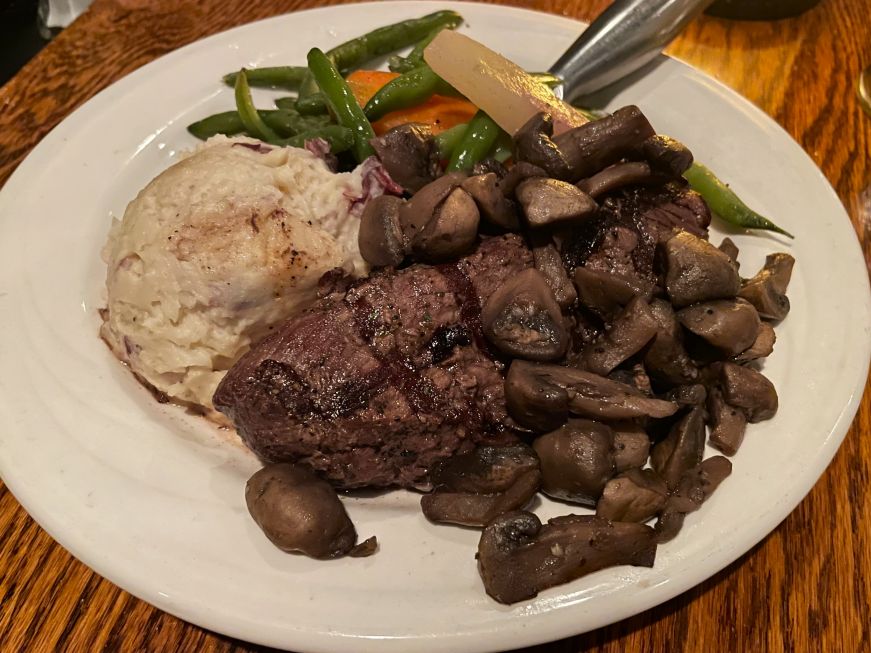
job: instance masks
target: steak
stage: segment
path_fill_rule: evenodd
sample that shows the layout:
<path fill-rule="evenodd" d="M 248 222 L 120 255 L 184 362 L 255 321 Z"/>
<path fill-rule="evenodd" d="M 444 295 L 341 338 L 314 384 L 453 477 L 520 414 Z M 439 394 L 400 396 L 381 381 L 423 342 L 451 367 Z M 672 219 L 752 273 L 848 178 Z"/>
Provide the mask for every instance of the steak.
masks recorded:
<path fill-rule="evenodd" d="M 403 486 L 410 487 L 425 485 L 428 468 L 437 460 L 472 449 L 476 444 L 507 444 L 515 440 L 505 406 L 502 361 L 486 346 L 480 324 L 481 303 L 506 279 L 532 266 L 532 255 L 519 236 L 509 235 L 485 239 L 475 252 L 455 262 L 434 266 L 414 265 L 398 271 L 388 267 L 350 284 L 334 279 L 333 290 L 305 312 L 285 322 L 238 361 L 223 379 L 214 396 L 214 406 L 232 420 L 246 445 L 266 462 L 289 461 L 305 464 L 340 488 Z"/>

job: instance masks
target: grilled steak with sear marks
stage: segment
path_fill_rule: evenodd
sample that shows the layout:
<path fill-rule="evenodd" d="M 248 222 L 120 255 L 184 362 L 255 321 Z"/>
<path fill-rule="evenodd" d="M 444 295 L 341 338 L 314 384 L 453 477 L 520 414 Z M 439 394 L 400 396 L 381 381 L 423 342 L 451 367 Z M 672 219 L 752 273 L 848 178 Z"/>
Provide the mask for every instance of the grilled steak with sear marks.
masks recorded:
<path fill-rule="evenodd" d="M 532 255 L 518 235 L 508 235 L 484 240 L 473 254 L 451 263 L 435 266 L 415 265 L 399 271 L 387 268 L 325 297 L 304 313 L 289 320 L 243 357 L 228 373 L 214 395 L 214 405 L 232 420 L 245 443 L 265 461 L 291 461 L 306 464 L 340 488 L 400 486 L 411 487 L 425 483 L 428 468 L 436 461 L 476 445 L 513 442 L 504 400 L 502 363 L 490 353 L 481 333 L 480 305 L 502 282 L 532 265 Z"/>

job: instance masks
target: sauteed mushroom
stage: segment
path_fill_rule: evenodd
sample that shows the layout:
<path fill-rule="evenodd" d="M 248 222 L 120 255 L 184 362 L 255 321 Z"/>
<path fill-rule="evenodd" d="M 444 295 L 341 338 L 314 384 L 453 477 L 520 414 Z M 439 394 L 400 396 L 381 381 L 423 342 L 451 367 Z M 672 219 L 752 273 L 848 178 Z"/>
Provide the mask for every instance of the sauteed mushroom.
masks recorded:
<path fill-rule="evenodd" d="M 535 228 L 575 221 L 590 216 L 596 212 L 598 207 L 594 200 L 573 185 L 556 179 L 541 177 L 532 177 L 520 183 L 515 191 L 517 199 L 523 207 L 524 214 L 530 227 Z"/>
<path fill-rule="evenodd" d="M 737 267 L 741 266 L 738 261 L 739 249 L 731 239 L 732 238 L 725 237 L 719 246 L 718 249 L 728 255 L 735 263 Z"/>
<path fill-rule="evenodd" d="M 553 132 L 553 122 L 550 115 L 540 112 L 533 116 L 514 134 L 515 154 L 517 160 L 530 163 L 541 168 L 551 177 L 558 179 L 566 179 L 569 175 L 569 167 L 563 155 L 551 139 Z"/>
<path fill-rule="evenodd" d="M 761 316 L 766 319 L 781 320 L 785 318 L 789 311 L 790 307 L 789 301 L 785 293 L 789 284 L 794 264 L 794 258 L 788 254 L 778 253 L 767 256 L 764 267 L 750 280 L 745 281 L 738 295 L 753 304 Z"/>
<path fill-rule="evenodd" d="M 582 178 L 588 177 L 627 156 L 640 153 L 641 145 L 655 133 L 649 122 L 636 106 L 627 106 L 616 111 L 610 116 L 587 123 L 556 136 L 553 140 L 568 164 L 571 174 L 569 180 L 575 182 Z"/>
<path fill-rule="evenodd" d="M 373 139 L 370 142 L 382 164 L 393 180 L 409 192 L 414 193 L 435 179 L 440 171 L 437 151 L 429 127 L 422 124 L 404 124 L 391 129 L 381 136 Z"/>
<path fill-rule="evenodd" d="M 412 253 L 420 260 L 430 262 L 441 262 L 462 255 L 472 248 L 476 240 L 480 214 L 472 197 L 463 188 L 454 188 L 434 212 L 431 218 L 412 240 Z"/>
<path fill-rule="evenodd" d="M 480 447 L 469 453 L 456 455 L 438 462 L 430 471 L 430 479 L 434 487 L 433 492 L 422 497 L 421 506 L 425 516 L 432 521 L 475 526 L 484 526 L 502 513 L 522 508 L 532 499 L 539 487 L 541 478 L 538 459 L 534 451 L 525 444 L 507 447 Z"/>
<path fill-rule="evenodd" d="M 462 172 L 454 172 L 442 176 L 420 189 L 409 201 L 402 205 L 399 216 L 402 229 L 405 236 L 409 241 L 413 240 L 438 211 L 441 205 L 452 192 L 463 183 L 466 178 L 466 174 Z"/>
<path fill-rule="evenodd" d="M 660 381 L 671 384 L 684 384 L 693 382 L 698 376 L 698 369 L 690 358 L 683 345 L 681 328 L 677 321 L 674 310 L 669 302 L 655 298 L 650 304 L 650 310 L 658 325 L 656 336 L 648 347 L 644 355 L 644 365 L 651 377 Z"/>
<path fill-rule="evenodd" d="M 538 431 L 551 430 L 564 422 L 569 411 L 581 416 L 603 420 L 620 420 L 646 416 L 659 418 L 669 416 L 677 410 L 676 404 L 646 396 L 631 386 L 588 372 L 572 368 L 514 360 L 509 369 L 505 384 L 506 402 L 510 415 L 522 425 Z"/>
<path fill-rule="evenodd" d="M 403 200 L 397 197 L 388 195 L 382 195 L 369 201 L 366 206 L 362 215 L 358 237 L 358 244 L 362 257 L 370 264 L 374 266 L 398 266 L 403 260 L 407 252 L 408 244 L 400 226 L 399 215 Z"/>
<path fill-rule="evenodd" d="M 666 438 L 653 447 L 651 458 L 652 468 L 656 470 L 665 481 L 670 489 L 676 488 L 683 474 L 701 462 L 704 450 L 705 438 L 704 409 L 697 406 L 674 425 Z"/>
<path fill-rule="evenodd" d="M 750 303 L 742 299 L 718 300 L 699 303 L 683 309 L 677 313 L 677 318 L 684 327 L 721 351 L 726 356 L 734 356 L 751 347 L 756 340 L 760 330 L 760 321 L 758 313 Z"/>
<path fill-rule="evenodd" d="M 490 172 L 485 174 L 477 175 L 466 179 L 461 186 L 474 200 L 482 217 L 492 224 L 509 231 L 516 231 L 520 229 L 519 212 L 517 204 L 504 196 L 499 186 L 499 181 L 496 173 Z"/>
<path fill-rule="evenodd" d="M 649 305 L 644 299 L 637 297 L 632 299 L 622 312 L 617 316 L 602 336 L 585 348 L 582 355 L 583 366 L 590 371 L 602 375 L 606 375 L 628 358 L 637 353 L 654 338 L 658 330 L 658 322 L 652 313 Z"/>
<path fill-rule="evenodd" d="M 705 460 L 695 467 L 684 474 L 677 488 L 668 501 L 655 526 L 656 538 L 657 543 L 664 543 L 674 538 L 682 528 L 686 514 L 697 510 L 713 493 L 723 480 L 731 474 L 732 466 L 728 459 L 721 456 L 715 456 Z"/>
<path fill-rule="evenodd" d="M 644 466 L 649 458 L 650 438 L 644 429 L 638 423 L 622 421 L 611 424 L 614 435 L 614 450 L 615 470 L 619 473 L 631 468 L 639 468 Z"/>
<path fill-rule="evenodd" d="M 652 469 L 629 469 L 608 481 L 596 506 L 596 515 L 612 521 L 633 522 L 642 523 L 657 515 L 666 505 L 668 498 L 668 489 L 665 483 Z"/>
<path fill-rule="evenodd" d="M 730 257 L 706 241 L 682 230 L 665 243 L 666 269 L 665 285 L 668 295 L 675 307 L 682 307 L 709 300 L 736 297 L 740 288 L 740 280 L 735 263 Z"/>
<path fill-rule="evenodd" d="M 656 553 L 655 532 L 649 527 L 636 523 L 613 522 L 593 516 L 569 515 L 552 519 L 544 526 L 533 513 L 517 511 L 500 516 L 484 529 L 478 547 L 478 568 L 487 593 L 497 601 L 508 604 L 531 598 L 544 589 L 570 581 L 597 570 L 612 566 L 626 564 L 649 567 L 653 565 Z"/>
<path fill-rule="evenodd" d="M 354 527 L 335 491 L 326 481 L 320 479 L 307 469 L 288 463 L 275 463 L 267 466 L 255 473 L 249 480 L 246 486 L 245 496 L 248 509 L 254 520 L 271 542 L 284 551 L 302 553 L 313 558 L 324 559 L 339 557 L 350 552 L 356 543 L 357 535 Z"/>
<path fill-rule="evenodd" d="M 673 177 L 680 177 L 693 164 L 693 156 L 689 149 L 682 143 L 668 136 L 657 134 L 647 139 L 642 145 L 642 153 L 655 169 Z"/>
<path fill-rule="evenodd" d="M 518 161 L 508 170 L 506 174 L 500 181 L 500 187 L 504 195 L 508 198 L 514 198 L 516 189 L 521 182 L 527 179 L 537 177 L 547 177 L 547 173 L 540 167 L 524 161 Z"/>
<path fill-rule="evenodd" d="M 530 238 L 531 242 L 535 268 L 541 272 L 554 295 L 555 299 L 561 308 L 565 309 L 571 306 L 577 298 L 577 294 L 575 288 L 567 274 L 560 255 L 550 237 L 544 237 L 534 232 Z"/>
<path fill-rule="evenodd" d="M 757 336 L 753 344 L 747 349 L 732 359 L 737 362 L 747 362 L 769 356 L 773 351 L 774 345 L 776 341 L 776 335 L 773 327 L 768 322 L 762 321 L 760 324 Z"/>
<path fill-rule="evenodd" d="M 737 365 L 729 362 L 712 364 L 711 371 L 713 378 L 722 391 L 724 400 L 732 406 L 742 409 L 747 417 L 749 422 L 753 423 L 769 419 L 776 413 L 778 406 L 778 399 L 776 391 L 772 383 L 761 373 L 751 368 Z"/>
<path fill-rule="evenodd" d="M 608 480 L 615 474 L 614 441 L 613 431 L 606 424 L 584 419 L 570 419 L 565 425 L 556 430 L 536 438 L 532 445 L 540 461 L 543 493 L 557 498 L 590 506 L 594 506 Z"/>
<path fill-rule="evenodd" d="M 747 421 L 746 417 L 741 410 L 726 403 L 719 388 L 712 388 L 708 398 L 707 407 L 711 427 L 710 444 L 728 456 L 733 456 L 739 448 L 744 438 Z"/>
<path fill-rule="evenodd" d="M 574 270 L 573 279 L 577 289 L 580 303 L 604 319 L 610 319 L 635 297 L 650 298 L 653 292 L 653 284 L 637 277 L 579 266 Z"/>
<path fill-rule="evenodd" d="M 627 162 L 613 165 L 608 167 L 592 176 L 577 183 L 578 188 L 595 200 L 604 195 L 624 186 L 648 182 L 652 180 L 653 176 L 650 165 L 644 162 Z"/>
<path fill-rule="evenodd" d="M 536 269 L 528 269 L 505 281 L 484 304 L 481 314 L 484 335 L 501 351 L 512 356 L 541 361 L 556 360 L 563 356 L 568 345 L 568 334 L 558 305 L 543 275 Z"/>

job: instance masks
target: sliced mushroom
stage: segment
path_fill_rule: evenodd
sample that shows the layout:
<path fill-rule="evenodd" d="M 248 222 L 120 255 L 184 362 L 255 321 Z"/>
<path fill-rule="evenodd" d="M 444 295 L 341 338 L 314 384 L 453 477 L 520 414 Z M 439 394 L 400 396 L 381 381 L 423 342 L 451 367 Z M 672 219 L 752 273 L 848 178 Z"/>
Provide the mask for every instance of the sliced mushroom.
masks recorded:
<path fill-rule="evenodd" d="M 250 514 L 269 540 L 280 549 L 287 552 L 298 552 L 317 559 L 335 558 L 347 554 L 356 543 L 357 533 L 334 488 L 307 469 L 290 463 L 275 463 L 267 466 L 255 473 L 248 481 L 245 492 L 246 503 Z"/>
<path fill-rule="evenodd" d="M 362 215 L 358 236 L 358 246 L 363 259 L 373 266 L 398 266 L 407 254 L 408 244 L 400 226 L 399 215 L 404 200 L 394 196 L 382 195 L 368 201 Z"/>
<path fill-rule="evenodd" d="M 540 112 L 530 118 L 513 136 L 515 147 L 515 156 L 518 161 L 525 161 L 543 169 L 549 177 L 564 179 L 570 175 L 568 165 L 563 155 L 551 139 L 554 127 L 551 115 Z"/>
<path fill-rule="evenodd" d="M 440 171 L 438 153 L 429 127 L 422 124 L 409 123 L 392 128 L 380 137 L 374 138 L 370 142 L 382 164 L 392 179 L 406 190 L 413 194 L 436 178 Z"/>
<path fill-rule="evenodd" d="M 747 420 L 742 410 L 727 404 L 723 398 L 722 393 L 718 388 L 712 388 L 707 401 L 707 409 L 711 427 L 710 444 L 728 456 L 733 456 L 738 450 L 744 438 Z"/>
<path fill-rule="evenodd" d="M 653 447 L 651 458 L 651 465 L 665 481 L 670 489 L 676 488 L 683 474 L 701 462 L 705 444 L 704 408 L 696 407 L 678 421 L 671 429 L 667 437 Z"/>
<path fill-rule="evenodd" d="M 760 318 L 754 307 L 749 302 L 740 299 L 716 300 L 695 304 L 677 312 L 677 318 L 684 327 L 721 351 L 726 356 L 734 356 L 746 350 L 756 341 L 760 327 Z"/>
<path fill-rule="evenodd" d="M 749 422 L 754 423 L 769 419 L 776 413 L 778 406 L 778 397 L 773 384 L 763 375 L 754 369 L 727 362 L 713 364 L 710 369 L 714 379 L 722 391 L 724 400 L 730 405 L 743 410 Z"/>
<path fill-rule="evenodd" d="M 769 322 L 761 322 L 757 336 L 753 344 L 747 349 L 733 359 L 735 362 L 742 363 L 767 357 L 773 352 L 776 336 L 774 329 Z"/>
<path fill-rule="evenodd" d="M 433 492 L 422 497 L 421 504 L 424 515 L 432 521 L 474 526 L 484 526 L 500 514 L 525 507 L 538 490 L 541 479 L 538 459 L 534 451 L 525 444 L 507 447 L 481 447 L 470 453 L 456 455 L 438 462 L 430 471 L 430 479 L 434 487 Z"/>
<path fill-rule="evenodd" d="M 736 266 L 740 265 L 738 261 L 739 249 L 731 239 L 732 238 L 725 237 L 718 248 L 721 251 L 726 254 L 735 262 Z"/>
<path fill-rule="evenodd" d="M 650 298 L 654 288 L 652 283 L 633 276 L 619 274 L 602 270 L 593 269 L 579 266 L 574 270 L 573 279 L 578 292 L 579 302 L 583 305 L 604 319 L 609 320 L 635 297 Z"/>
<path fill-rule="evenodd" d="M 783 320 L 789 312 L 790 304 L 786 294 L 795 261 L 793 257 L 784 253 L 776 253 L 766 257 L 765 265 L 752 279 L 745 281 L 738 294 L 752 304 L 763 318 L 777 320 Z"/>
<path fill-rule="evenodd" d="M 526 361 L 514 360 L 509 369 L 505 384 L 506 403 L 510 414 L 520 424 L 537 431 L 550 430 L 565 422 L 569 410 L 578 415 L 604 421 L 628 419 L 644 416 L 660 418 L 669 416 L 677 410 L 677 404 L 648 397 L 633 387 L 581 370 L 553 365 L 531 363 Z"/>
<path fill-rule="evenodd" d="M 590 177 L 582 180 L 577 183 L 578 188 L 595 200 L 602 196 L 625 186 L 650 182 L 654 179 L 650 166 L 644 162 L 626 162 L 610 166 Z"/>
<path fill-rule="evenodd" d="M 722 482 L 731 474 L 732 468 L 731 462 L 722 456 L 715 456 L 705 460 L 695 467 L 687 471 L 682 477 L 676 489 L 668 501 L 665 508 L 655 526 L 657 543 L 664 543 L 674 538 L 678 533 L 683 525 L 686 514 L 699 509 L 704 501 L 708 499 Z"/>
<path fill-rule="evenodd" d="M 585 348 L 581 358 L 583 366 L 590 371 L 605 376 L 621 363 L 638 352 L 657 335 L 658 323 L 652 313 L 648 302 L 636 296 L 614 320 L 602 336 Z"/>
<path fill-rule="evenodd" d="M 411 242 L 412 254 L 419 260 L 429 262 L 441 262 L 461 256 L 471 249 L 476 241 L 480 214 L 472 197 L 463 188 L 455 188 L 438 208 L 422 230 L 417 233 Z"/>
<path fill-rule="evenodd" d="M 591 216 L 599 209 L 595 201 L 572 184 L 555 179 L 543 177 L 533 177 L 523 181 L 517 186 L 515 194 L 522 207 L 529 226 L 535 228 L 572 222 Z"/>
<path fill-rule="evenodd" d="M 630 469 L 608 481 L 596 506 L 596 516 L 613 521 L 643 523 L 657 515 L 666 505 L 668 498 L 668 489 L 664 481 L 651 469 Z"/>
<path fill-rule="evenodd" d="M 417 235 L 436 214 L 445 200 L 466 178 L 466 174 L 462 172 L 454 172 L 442 176 L 422 188 L 407 202 L 402 206 L 399 215 L 401 227 L 406 238 L 411 242 Z"/>
<path fill-rule="evenodd" d="M 569 397 L 565 387 L 554 381 L 552 374 L 546 373 L 529 364 L 516 360 L 511 363 L 504 387 L 507 408 L 511 417 L 520 425 L 538 432 L 546 432 L 557 428 L 567 421 L 569 412 Z"/>
<path fill-rule="evenodd" d="M 648 460 L 650 448 L 650 438 L 644 429 L 636 423 L 623 421 L 611 424 L 614 435 L 614 450 L 615 470 L 619 473 L 632 468 L 642 468 Z"/>
<path fill-rule="evenodd" d="M 506 174 L 500 181 L 500 187 L 504 195 L 508 198 L 514 198 L 517 187 L 520 183 L 527 179 L 537 177 L 547 177 L 547 173 L 540 167 L 524 161 L 518 161 L 509 168 Z"/>
<path fill-rule="evenodd" d="M 532 249 L 535 268 L 541 272 L 554 295 L 555 299 L 561 308 L 565 309 L 571 306 L 578 297 L 574 286 L 568 276 L 559 253 L 550 237 L 539 232 L 533 232 L 529 239 Z"/>
<path fill-rule="evenodd" d="M 516 231 L 520 230 L 519 209 L 515 202 L 505 197 L 502 193 L 496 173 L 491 172 L 470 177 L 463 182 L 461 186 L 474 200 L 482 217 L 492 224 L 509 231 Z"/>
<path fill-rule="evenodd" d="M 663 397 L 668 400 L 676 403 L 682 407 L 690 407 L 704 405 L 708 394 L 704 385 L 700 384 L 687 384 L 685 385 L 680 385 L 668 391 Z"/>
<path fill-rule="evenodd" d="M 571 419 L 558 429 L 534 439 L 533 446 L 540 461 L 542 491 L 549 496 L 594 507 L 607 481 L 616 473 L 613 446 L 614 432 L 605 424 L 586 419 Z"/>
<path fill-rule="evenodd" d="M 670 384 L 684 384 L 691 383 L 698 378 L 698 369 L 690 358 L 683 345 L 682 333 L 673 308 L 669 302 L 659 299 L 655 299 L 650 302 L 650 309 L 658 325 L 656 336 L 645 352 L 643 361 L 648 374 L 658 381 Z"/>
<path fill-rule="evenodd" d="M 500 181 L 506 176 L 508 171 L 504 164 L 493 158 L 486 158 L 474 164 L 471 170 L 472 176 L 477 176 L 489 173 L 494 173 Z"/>
<path fill-rule="evenodd" d="M 484 304 L 481 313 L 483 331 L 489 341 L 506 354 L 531 360 L 546 361 L 559 359 L 564 355 L 568 344 L 568 334 L 559 307 L 543 275 L 536 269 L 527 269 L 502 283 Z"/>
<path fill-rule="evenodd" d="M 633 523 L 613 522 L 593 516 L 570 515 L 552 519 L 545 525 L 532 513 L 518 511 L 502 515 L 484 529 L 479 543 L 477 556 L 479 571 L 488 595 L 501 603 L 508 604 L 532 598 L 544 589 L 565 583 L 597 570 L 623 564 L 652 567 L 656 556 L 655 533 L 649 526 Z"/>
<path fill-rule="evenodd" d="M 627 156 L 639 154 L 643 143 L 655 133 L 647 119 L 636 106 L 627 106 L 616 111 L 607 117 L 587 123 L 558 135 L 553 139 L 568 164 L 571 173 L 569 180 L 575 182 L 580 179 L 588 177 Z"/>
<path fill-rule="evenodd" d="M 670 176 L 679 178 L 693 164 L 693 156 L 690 150 L 682 143 L 668 136 L 657 134 L 647 139 L 642 145 L 642 154 L 654 168 Z"/>
<path fill-rule="evenodd" d="M 736 296 L 740 287 L 740 280 L 735 262 L 727 255 L 706 241 L 685 231 L 680 231 L 665 243 L 666 267 L 666 290 L 673 304 L 677 307 L 683 307 L 696 303 L 715 299 L 732 298 Z"/>

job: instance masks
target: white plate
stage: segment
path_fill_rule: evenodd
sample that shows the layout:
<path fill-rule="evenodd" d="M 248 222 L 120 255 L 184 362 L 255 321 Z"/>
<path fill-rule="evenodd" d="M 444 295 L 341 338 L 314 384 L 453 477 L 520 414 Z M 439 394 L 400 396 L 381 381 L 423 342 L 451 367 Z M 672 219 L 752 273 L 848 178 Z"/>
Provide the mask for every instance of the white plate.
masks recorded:
<path fill-rule="evenodd" d="M 266 541 L 245 511 L 242 488 L 257 462 L 230 438 L 174 408 L 158 406 L 109 353 L 97 336 L 104 271 L 99 255 L 110 221 L 149 179 L 172 163 L 175 151 L 195 145 L 183 127 L 193 120 L 232 105 L 232 92 L 217 82 L 222 73 L 241 67 L 303 61 L 310 45 L 328 46 L 377 26 L 433 10 L 432 3 L 395 2 L 319 9 L 255 23 L 195 43 L 146 66 L 110 87 L 73 113 L 30 154 L 0 193 L 0 471 L 15 496 L 48 532 L 82 561 L 120 586 L 164 610 L 209 629 L 262 644 L 311 651 L 387 651 L 479 651 L 512 648 L 564 637 L 616 621 L 665 601 L 722 569 L 771 531 L 810 489 L 837 450 L 859 403 L 869 358 L 869 291 L 862 257 L 847 216 L 829 185 L 804 152 L 775 123 L 737 95 L 684 64 L 668 60 L 620 92 L 611 104 L 639 103 L 657 129 L 683 140 L 755 206 L 797 235 L 794 243 L 773 237 L 737 236 L 744 274 L 755 272 L 768 251 L 788 249 L 798 260 L 791 287 L 792 313 L 778 329 L 778 348 L 764 368 L 780 390 L 781 408 L 774 420 L 751 426 L 732 475 L 673 542 L 661 547 L 654 569 L 622 567 L 599 572 L 512 607 L 498 605 L 485 596 L 474 562 L 477 531 L 431 525 L 420 515 L 417 496 L 403 492 L 346 501 L 362 537 L 377 533 L 382 549 L 372 558 L 317 562 L 281 553 Z M 461 4 L 471 34 L 531 69 L 545 69 L 573 39 L 582 26 L 565 18 L 500 7 Z M 536 510 L 544 518 L 567 509 L 545 503 Z"/>

